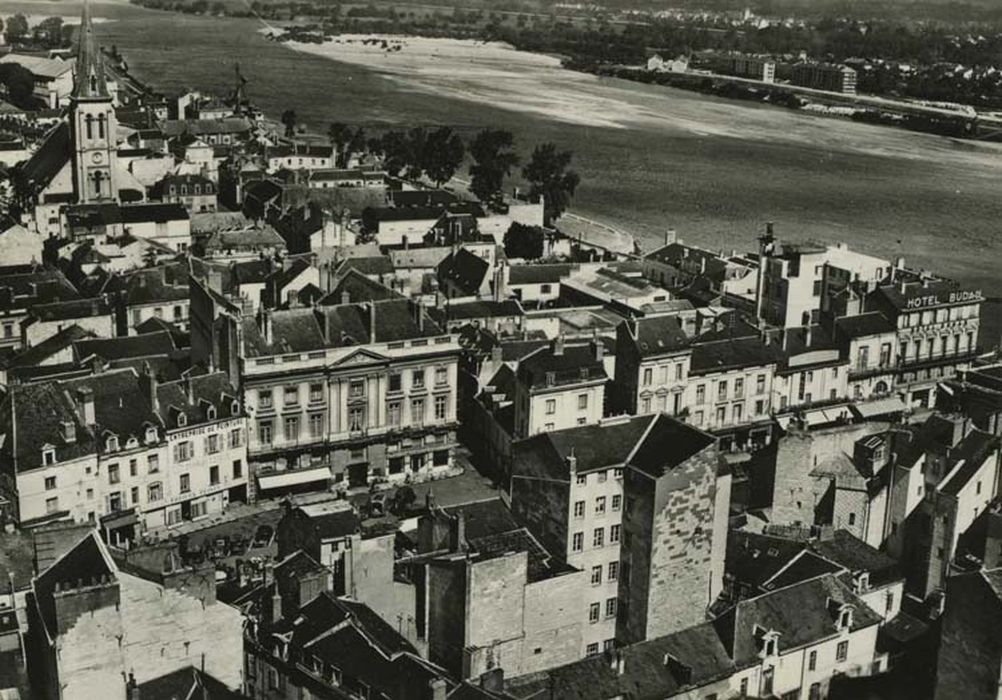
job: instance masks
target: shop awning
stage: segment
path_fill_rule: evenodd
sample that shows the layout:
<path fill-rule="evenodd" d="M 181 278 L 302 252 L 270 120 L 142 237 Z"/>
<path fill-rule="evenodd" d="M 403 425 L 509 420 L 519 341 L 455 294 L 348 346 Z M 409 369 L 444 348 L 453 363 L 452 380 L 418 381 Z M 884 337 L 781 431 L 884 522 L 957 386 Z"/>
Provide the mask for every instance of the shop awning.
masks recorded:
<path fill-rule="evenodd" d="M 888 397 L 862 403 L 853 404 L 851 408 L 858 417 L 865 419 L 885 415 L 903 412 L 909 408 L 900 397 Z"/>
<path fill-rule="evenodd" d="M 331 479 L 331 472 L 328 466 L 319 468 L 290 470 L 258 477 L 258 485 L 260 490 L 267 490 L 292 486 Z"/>

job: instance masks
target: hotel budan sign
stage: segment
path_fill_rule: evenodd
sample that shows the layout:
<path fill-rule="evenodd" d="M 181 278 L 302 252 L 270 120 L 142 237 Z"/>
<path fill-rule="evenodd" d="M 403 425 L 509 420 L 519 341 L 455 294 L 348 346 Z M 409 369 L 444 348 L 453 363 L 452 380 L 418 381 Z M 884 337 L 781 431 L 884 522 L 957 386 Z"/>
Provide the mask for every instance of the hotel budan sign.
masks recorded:
<path fill-rule="evenodd" d="M 976 290 L 959 290 L 915 297 L 907 300 L 905 304 L 905 308 L 911 310 L 933 306 L 946 305 L 969 302 L 981 302 L 984 298 L 980 289 Z"/>

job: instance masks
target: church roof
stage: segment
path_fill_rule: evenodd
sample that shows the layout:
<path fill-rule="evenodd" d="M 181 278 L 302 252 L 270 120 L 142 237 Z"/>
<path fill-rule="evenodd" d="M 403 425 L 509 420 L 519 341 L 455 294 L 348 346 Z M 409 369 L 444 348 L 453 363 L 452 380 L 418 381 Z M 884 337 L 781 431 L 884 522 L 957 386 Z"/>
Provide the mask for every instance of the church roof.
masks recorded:
<path fill-rule="evenodd" d="M 70 156 L 70 131 L 68 123 L 63 121 L 51 130 L 45 137 L 40 146 L 28 160 L 19 166 L 27 182 L 31 183 L 36 190 L 40 191 L 47 187 L 53 179 L 69 160 Z"/>
<path fill-rule="evenodd" d="M 78 39 L 76 73 L 76 82 L 73 95 L 78 98 L 107 98 L 108 94 L 103 59 L 93 28 L 88 0 L 84 0 Z"/>

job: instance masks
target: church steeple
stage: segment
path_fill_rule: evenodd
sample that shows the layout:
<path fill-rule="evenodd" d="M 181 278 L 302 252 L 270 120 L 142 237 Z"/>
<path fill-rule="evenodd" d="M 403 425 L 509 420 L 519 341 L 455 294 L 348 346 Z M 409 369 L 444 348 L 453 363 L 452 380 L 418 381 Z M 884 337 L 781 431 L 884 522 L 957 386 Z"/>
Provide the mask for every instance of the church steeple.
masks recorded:
<path fill-rule="evenodd" d="M 76 67 L 76 75 L 73 95 L 79 99 L 109 98 L 106 80 L 103 59 L 94 33 L 88 0 L 84 0 L 78 37 L 78 43 Z"/>
<path fill-rule="evenodd" d="M 75 85 L 71 98 L 70 123 L 73 148 L 75 202 L 85 204 L 99 202 L 118 201 L 118 192 L 116 178 L 116 121 L 113 101 L 108 91 L 103 59 L 93 29 L 88 1 L 84 0 L 78 39 Z"/>

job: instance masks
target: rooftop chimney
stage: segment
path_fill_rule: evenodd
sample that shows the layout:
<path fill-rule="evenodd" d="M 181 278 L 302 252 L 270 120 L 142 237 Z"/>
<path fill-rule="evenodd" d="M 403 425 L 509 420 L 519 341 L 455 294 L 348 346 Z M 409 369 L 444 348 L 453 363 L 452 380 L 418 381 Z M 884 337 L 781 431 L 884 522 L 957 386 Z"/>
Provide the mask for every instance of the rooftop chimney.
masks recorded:
<path fill-rule="evenodd" d="M 282 603 L 282 599 L 278 589 L 278 585 L 276 580 L 274 592 L 272 598 L 272 622 L 275 623 L 279 622 L 283 618 Z"/>
<path fill-rule="evenodd" d="M 77 407 L 81 421 L 87 426 L 96 425 L 95 415 L 93 390 L 88 387 L 82 387 L 77 390 L 76 395 Z"/>
<path fill-rule="evenodd" d="M 812 343 L 812 326 L 808 324 L 805 328 L 805 332 L 804 337 L 805 347 L 809 348 Z"/>
<path fill-rule="evenodd" d="M 787 332 L 785 327 L 780 330 L 780 340 L 782 348 L 785 351 L 787 348 Z"/>
<path fill-rule="evenodd" d="M 272 311 L 265 309 L 261 309 L 258 315 L 258 323 L 259 331 L 266 342 L 270 344 L 273 338 L 273 332 Z"/>
<path fill-rule="evenodd" d="M 677 234 L 675 229 L 668 229 L 665 234 L 664 242 L 666 246 L 675 243 L 677 239 Z"/>
<path fill-rule="evenodd" d="M 76 426 L 74 421 L 70 420 L 66 420 L 61 423 L 61 431 L 63 439 L 66 443 L 74 443 L 76 440 Z"/>
<path fill-rule="evenodd" d="M 604 356 L 604 344 L 600 338 L 593 338 L 591 343 L 594 359 L 599 362 L 603 360 Z"/>
<path fill-rule="evenodd" d="M 340 302 L 343 306 L 351 303 L 350 297 L 350 293 L 346 290 L 341 292 L 340 298 L 341 300 Z"/>
<path fill-rule="evenodd" d="M 568 468 L 571 473 L 576 473 L 576 468 L 577 462 L 575 454 L 573 446 L 566 458 L 566 461 Z"/>
<path fill-rule="evenodd" d="M 375 342 L 376 338 L 376 309 L 377 303 L 374 301 L 369 304 L 369 342 Z"/>
<path fill-rule="evenodd" d="M 766 224 L 766 234 L 770 236 L 774 235 L 774 222 L 770 221 L 769 220 Z"/>
<path fill-rule="evenodd" d="M 563 334 L 561 333 L 553 340 L 552 347 L 552 354 L 555 356 L 563 356 L 564 352 L 564 341 Z"/>
<path fill-rule="evenodd" d="M 430 680 L 428 683 L 430 691 L 430 700 L 446 700 L 447 694 L 447 687 L 446 682 L 443 678 L 437 677 Z"/>
<path fill-rule="evenodd" d="M 158 395 L 158 383 L 156 378 L 150 367 L 148 362 L 144 362 L 141 372 L 139 376 L 140 389 L 150 406 L 153 412 L 159 412 Z"/>

